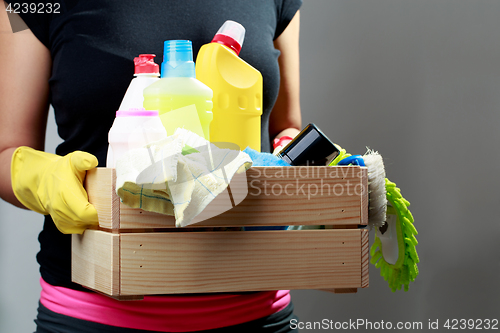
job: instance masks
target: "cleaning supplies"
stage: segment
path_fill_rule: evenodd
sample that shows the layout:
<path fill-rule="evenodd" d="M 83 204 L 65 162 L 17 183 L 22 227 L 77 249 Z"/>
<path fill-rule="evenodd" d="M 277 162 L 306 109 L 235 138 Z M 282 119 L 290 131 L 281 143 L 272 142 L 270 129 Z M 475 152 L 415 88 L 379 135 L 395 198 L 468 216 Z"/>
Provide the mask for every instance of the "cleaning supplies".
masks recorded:
<path fill-rule="evenodd" d="M 386 211 L 387 203 L 385 185 L 385 169 L 382 157 L 378 152 L 368 149 L 365 155 L 352 155 L 346 152 L 346 150 L 337 145 L 336 146 L 339 150 L 339 154 L 328 166 L 341 165 L 355 165 L 362 166 L 367 168 L 367 176 L 369 200 L 369 212 L 368 225 L 370 229 L 374 227 L 381 227 L 384 225 L 386 218 Z"/>
<path fill-rule="evenodd" d="M 161 65 L 161 79 L 144 89 L 144 108 L 148 110 L 155 110 L 159 111 L 160 118 L 169 135 L 173 135 L 177 128 L 184 128 L 193 132 L 209 140 L 210 136 L 210 124 L 213 118 L 212 111 L 213 106 L 212 101 L 213 93 L 211 89 L 197 79 L 195 73 L 195 66 L 193 59 L 192 42 L 188 40 L 169 40 L 164 42 L 164 60 Z"/>
<path fill-rule="evenodd" d="M 335 144 L 334 144 L 339 151 L 339 154 L 327 165 L 329 166 L 333 166 L 338 165 L 338 163 L 347 157 L 349 157 L 352 155 L 348 153 L 347 152 L 347 151 L 341 147 Z"/>
<path fill-rule="evenodd" d="M 338 165 L 349 165 L 366 166 L 363 157 L 360 155 L 354 155 L 347 157 L 339 161 Z"/>
<path fill-rule="evenodd" d="M 378 152 L 368 149 L 366 153 L 362 156 L 367 169 L 369 200 L 369 208 L 368 223 L 370 228 L 383 226 L 386 220 L 387 200 L 386 195 L 385 178 L 386 176 L 385 169 L 382 157 Z"/>
<path fill-rule="evenodd" d="M 400 289 L 403 285 L 405 291 L 408 291 L 409 283 L 414 281 L 419 272 L 417 265 L 419 258 L 415 248 L 418 243 L 415 235 L 419 234 L 413 224 L 414 220 L 412 215 L 408 208 L 410 203 L 401 196 L 400 189 L 396 187 L 396 184 L 386 179 L 387 198 L 388 202 L 386 225 L 376 228 L 375 240 L 370 250 L 371 259 L 371 263 L 380 269 L 380 274 L 388 282 L 389 286 L 393 292 Z"/>
<path fill-rule="evenodd" d="M 140 54 L 139 57 L 134 58 L 134 65 L 135 67 L 134 76 L 127 90 L 118 110 L 128 110 L 134 108 L 143 108 L 143 91 L 146 87 L 159 80 L 159 66 L 154 62 L 155 54 Z"/>
<path fill-rule="evenodd" d="M 368 170 L 369 214 L 368 226 L 376 230 L 375 240 L 370 250 L 371 262 L 375 267 L 380 269 L 380 274 L 388 283 L 393 292 L 402 288 L 407 292 L 410 282 L 414 281 L 418 273 L 417 265 L 419 258 L 415 247 L 418 243 L 416 237 L 417 231 L 413 224 L 414 219 L 407 207 L 411 204 L 401 196 L 400 189 L 392 182 L 385 178 L 385 170 L 381 155 L 374 151 L 369 149 L 363 157 L 364 162 Z M 358 157 L 350 155 L 340 147 L 340 154 L 330 165 L 343 164 L 356 161 Z"/>
<path fill-rule="evenodd" d="M 280 151 L 277 156 L 288 163 L 294 166 L 302 166 L 306 165 L 315 166 L 324 166 L 330 164 L 339 154 L 339 150 L 321 131 L 317 126 L 311 123 L 306 126 L 299 134 Z"/>
<path fill-rule="evenodd" d="M 240 181 L 246 185 L 247 180 L 244 172 L 252 165 L 252 161 L 247 154 L 238 150 L 221 149 L 207 141 L 203 138 L 187 130 L 179 128 L 173 135 L 147 146 L 127 152 L 118 162 L 116 170 L 117 180 L 116 190 L 123 203 L 131 207 L 163 214 L 175 215 L 176 227 L 182 227 L 205 220 L 233 208 L 232 201 L 237 205 L 246 197 L 247 189 L 243 190 L 233 191 L 232 200 L 228 197 L 220 197 L 228 186 L 240 174 L 244 176 Z M 194 147 L 199 151 L 185 154 L 182 149 L 187 146 Z M 213 200 L 218 200 L 218 205 L 210 209 L 204 210 Z M 244 192 L 243 197 L 234 192 Z M 211 149 L 201 149 L 209 145 Z"/>
<path fill-rule="evenodd" d="M 112 168 L 116 167 L 116 162 L 123 154 L 129 150 L 139 148 L 147 144 L 163 139 L 167 137 L 167 133 L 158 115 L 158 111 L 147 111 L 143 108 L 137 109 L 122 110 L 116 112 L 116 117 L 108 134 L 108 140 L 109 144 L 106 165 L 107 167 Z"/>
<path fill-rule="evenodd" d="M 418 274 L 418 266 L 419 258 L 415 247 L 418 243 L 416 237 L 417 231 L 413 224 L 414 220 L 408 208 L 409 202 L 401 196 L 400 189 L 386 178 L 385 169 L 381 154 L 369 149 L 365 155 L 351 155 L 339 146 L 335 145 L 337 152 L 336 157 L 329 162 L 328 166 L 343 165 L 358 165 L 367 167 L 369 203 L 368 227 L 376 230 L 375 240 L 370 250 L 371 262 L 375 267 L 380 269 L 380 274 L 388 283 L 393 292 L 403 287 L 406 292 L 410 282 L 414 281 Z M 293 154 L 292 141 L 280 152 L 280 155 L 287 155 L 288 159 L 301 160 L 302 154 Z M 319 229 L 330 228 L 327 226 L 290 226 L 288 230 Z M 297 151 L 303 152 L 307 149 L 303 148 Z"/>
<path fill-rule="evenodd" d="M 106 164 L 107 167 L 114 168 L 117 160 L 126 150 L 139 147 L 149 140 L 157 140 L 162 138 L 166 135 L 164 130 L 155 125 L 155 119 L 151 118 L 155 112 L 146 112 L 143 108 L 143 91 L 146 87 L 159 80 L 159 66 L 154 62 L 155 54 L 142 54 L 134 58 L 134 77 L 131 81 L 117 112 L 116 117 L 108 135 L 108 140 L 109 144 L 108 148 Z M 145 140 L 144 135 L 140 134 L 143 130 L 147 132 Z M 150 123 L 141 130 L 140 128 L 147 122 Z"/>
<path fill-rule="evenodd" d="M 214 91 L 213 106 L 213 120 L 210 126 L 210 142 L 229 142 L 237 144 L 240 150 L 249 147 L 259 152 L 261 148 L 261 125 L 263 82 L 261 73 L 238 56 L 245 36 L 245 28 L 235 21 L 226 21 L 216 34 L 211 43 L 202 46 L 196 60 L 196 77 Z"/>

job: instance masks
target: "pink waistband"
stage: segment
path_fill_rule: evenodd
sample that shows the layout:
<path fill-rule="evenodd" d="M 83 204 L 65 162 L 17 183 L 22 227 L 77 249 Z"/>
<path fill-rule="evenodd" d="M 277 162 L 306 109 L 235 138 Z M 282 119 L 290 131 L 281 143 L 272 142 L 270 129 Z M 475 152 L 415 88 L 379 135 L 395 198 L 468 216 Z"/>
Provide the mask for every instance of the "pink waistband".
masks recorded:
<path fill-rule="evenodd" d="M 290 296 L 288 290 L 262 292 L 243 294 L 224 294 L 181 296 L 145 296 L 143 301 L 118 301 L 97 293 L 78 291 L 62 287 L 53 286 L 47 283 L 41 277 L 40 282 L 42 288 L 40 301 L 45 307 L 54 312 L 76 318 L 113 326 L 155 331 L 186 332 L 200 330 L 205 330 L 240 324 L 270 315 L 283 309 L 290 303 Z"/>

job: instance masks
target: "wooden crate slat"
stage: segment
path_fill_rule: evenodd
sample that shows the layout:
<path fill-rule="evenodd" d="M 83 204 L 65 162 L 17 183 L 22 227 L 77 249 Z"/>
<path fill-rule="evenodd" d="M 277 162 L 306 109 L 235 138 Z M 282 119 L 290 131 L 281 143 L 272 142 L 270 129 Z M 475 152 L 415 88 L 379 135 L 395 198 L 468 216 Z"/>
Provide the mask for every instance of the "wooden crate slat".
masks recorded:
<path fill-rule="evenodd" d="M 217 292 L 251 291 L 256 290 L 356 288 L 361 286 L 360 229 L 342 230 L 330 230 L 278 231 L 247 231 L 168 233 L 141 233 L 121 234 L 121 284 L 120 291 L 122 295 Z"/>
<path fill-rule="evenodd" d="M 358 225 L 367 223 L 367 199 L 366 168 L 350 167 L 251 167 L 244 175 L 236 175 L 229 186 L 236 204 L 245 192 L 249 191 L 244 200 L 231 209 L 215 216 L 217 212 L 225 211 L 230 203 L 228 191 L 222 193 L 200 214 L 199 219 L 212 216 L 212 218 L 196 223 L 191 227 L 286 225 Z M 99 168 L 89 171 L 86 183 L 90 202 L 95 205 L 99 215 L 101 229 L 167 228 L 176 226 L 174 217 L 131 208 L 119 203 L 114 188 L 114 169 Z M 304 178 L 292 178 L 298 175 Z M 106 187 L 112 194 L 107 192 Z"/>
<path fill-rule="evenodd" d="M 278 208 L 274 211 L 261 211 L 248 209 L 248 211 L 241 211 L 241 205 L 216 217 L 188 226 L 191 227 L 217 227 L 240 226 L 272 226 L 295 225 L 356 225 L 360 224 L 360 207 L 354 199 L 352 202 L 346 203 L 341 208 L 331 207 L 326 207 L 329 202 L 321 202 L 316 205 L 310 205 L 306 207 L 300 204 L 286 206 L 282 208 Z M 175 217 L 131 208 L 123 204 L 120 204 L 120 226 L 122 229 L 145 228 L 170 228 L 175 227 Z M 139 223 L 137 219 L 141 219 Z"/>
<path fill-rule="evenodd" d="M 102 231 L 89 229 L 85 231 L 83 235 L 72 234 L 72 281 L 97 291 L 110 295 L 120 295 L 120 279 L 119 275 L 120 267 L 120 261 L 119 234 L 115 234 Z"/>
<path fill-rule="evenodd" d="M 369 233 L 367 229 L 361 231 L 361 268 L 361 288 L 365 288 L 369 287 Z"/>
<path fill-rule="evenodd" d="M 369 212 L 368 211 L 369 207 L 368 184 L 368 178 L 367 169 L 362 170 L 362 177 L 361 181 L 363 185 L 363 192 L 361 198 L 361 207 L 360 225 L 367 225 L 368 223 L 368 216 Z"/>
<path fill-rule="evenodd" d="M 96 168 L 87 172 L 86 178 L 84 184 L 89 197 L 89 201 L 97 210 L 99 221 L 99 226 L 106 229 L 119 229 L 120 207 L 119 209 L 120 200 L 116 193 L 116 177 L 114 169 L 104 168 Z"/>

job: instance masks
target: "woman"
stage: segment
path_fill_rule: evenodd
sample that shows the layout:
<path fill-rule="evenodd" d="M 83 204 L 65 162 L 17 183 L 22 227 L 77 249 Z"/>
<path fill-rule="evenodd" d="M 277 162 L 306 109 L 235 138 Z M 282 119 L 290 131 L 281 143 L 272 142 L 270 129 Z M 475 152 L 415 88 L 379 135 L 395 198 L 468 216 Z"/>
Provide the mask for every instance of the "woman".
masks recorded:
<path fill-rule="evenodd" d="M 290 332 L 289 321 L 293 316 L 293 308 L 288 291 L 259 292 L 236 294 L 210 294 L 179 296 L 152 296 L 136 302 L 119 302 L 91 292 L 71 282 L 70 235 L 64 233 L 80 233 L 98 220 L 95 210 L 85 199 L 85 193 L 64 190 L 56 181 L 80 187 L 86 171 L 98 165 L 104 166 L 107 147 L 107 134 L 133 73 L 133 58 L 141 53 L 162 54 L 163 41 L 171 39 L 192 39 L 195 58 L 200 47 L 211 39 L 223 22 L 229 19 L 239 22 L 246 28 L 246 37 L 240 56 L 263 74 L 264 90 L 262 125 L 262 151 L 270 151 L 270 140 L 286 135 L 294 137 L 301 127 L 299 99 L 299 64 L 298 49 L 300 0 L 201 1 L 132 1 L 74 0 L 60 2 L 58 13 L 48 13 L 47 7 L 34 13 L 19 13 L 30 29 L 21 32 L 0 34 L 0 187 L 0 197 L 18 207 L 31 209 L 46 215 L 43 229 L 39 237 L 41 249 L 36 258 L 40 264 L 42 290 L 36 332 L 140 332 L 144 331 L 181 332 L 193 331 L 236 332 L 242 331 Z M 59 134 L 64 141 L 56 149 L 57 156 L 43 152 L 48 105 L 53 105 Z M 8 17 L 3 11 L 0 16 L 1 32 L 10 30 Z M 69 199 L 58 202 L 55 198 L 62 193 Z M 11 9 L 16 9 L 15 3 L 9 1 Z"/>

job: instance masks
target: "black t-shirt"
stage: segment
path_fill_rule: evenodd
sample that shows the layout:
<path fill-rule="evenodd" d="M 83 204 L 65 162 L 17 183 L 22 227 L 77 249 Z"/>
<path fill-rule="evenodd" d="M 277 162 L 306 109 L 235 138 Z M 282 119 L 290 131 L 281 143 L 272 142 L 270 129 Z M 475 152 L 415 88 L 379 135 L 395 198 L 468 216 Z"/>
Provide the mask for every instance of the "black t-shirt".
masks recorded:
<path fill-rule="evenodd" d="M 86 151 L 98 157 L 100 167 L 105 165 L 108 142 L 107 137 L 117 110 L 134 73 L 133 58 L 142 53 L 153 53 L 157 55 L 156 62 L 161 64 L 163 53 L 163 41 L 174 39 L 190 39 L 193 43 L 194 60 L 201 45 L 209 43 L 221 25 L 227 20 L 233 20 L 242 24 L 247 29 L 240 57 L 263 73 L 262 151 L 270 151 L 270 140 L 268 130 L 269 117 L 279 91 L 279 68 L 277 60 L 280 52 L 274 48 L 273 42 L 285 29 L 301 5 L 302 0 L 215 0 L 211 1 L 189 0 L 176 1 L 156 0 L 66 0 L 55 2 L 60 4 L 59 13 L 23 13 L 22 7 L 19 14 L 34 34 L 50 51 L 53 63 L 52 73 L 49 81 L 50 93 L 49 99 L 54 109 L 59 136 L 64 140 L 56 149 L 56 154 L 65 155 L 76 150 Z M 41 250 L 37 256 L 43 279 L 50 284 L 78 289 L 83 289 L 71 281 L 71 236 L 59 233 L 50 217 L 46 216 L 44 227 L 39 236 Z"/>

